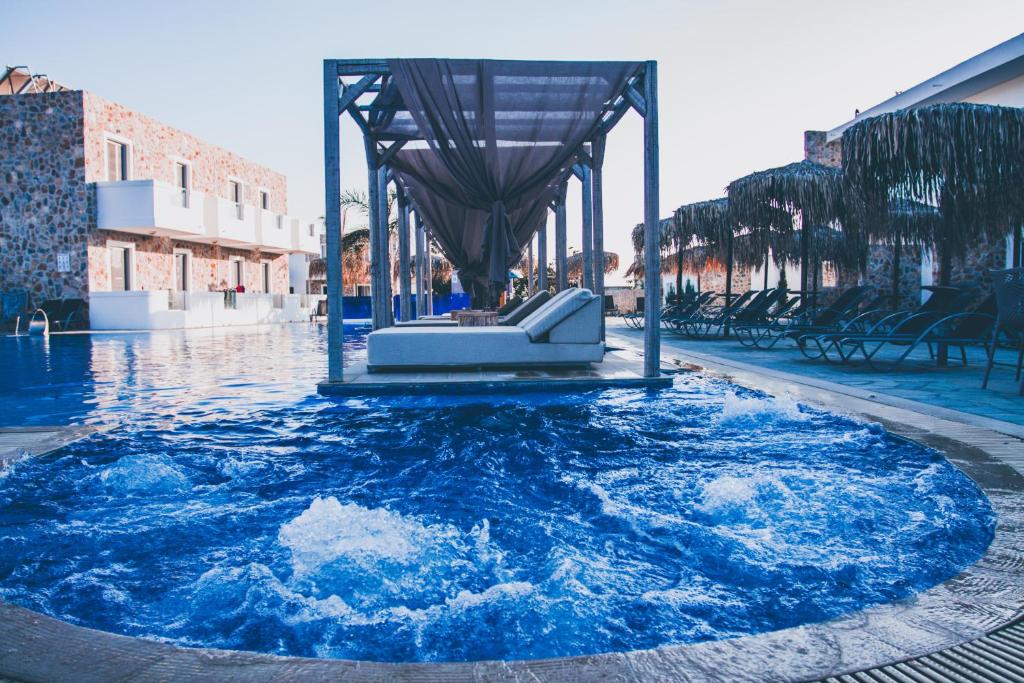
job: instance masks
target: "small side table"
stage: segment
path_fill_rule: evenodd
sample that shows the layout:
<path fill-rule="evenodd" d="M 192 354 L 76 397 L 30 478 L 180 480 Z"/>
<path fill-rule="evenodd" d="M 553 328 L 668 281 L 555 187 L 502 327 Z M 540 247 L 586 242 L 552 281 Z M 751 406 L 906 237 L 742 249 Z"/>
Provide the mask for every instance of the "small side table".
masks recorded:
<path fill-rule="evenodd" d="M 497 311 L 474 310 L 454 311 L 455 317 L 460 327 L 487 326 L 496 326 L 499 324 Z"/>

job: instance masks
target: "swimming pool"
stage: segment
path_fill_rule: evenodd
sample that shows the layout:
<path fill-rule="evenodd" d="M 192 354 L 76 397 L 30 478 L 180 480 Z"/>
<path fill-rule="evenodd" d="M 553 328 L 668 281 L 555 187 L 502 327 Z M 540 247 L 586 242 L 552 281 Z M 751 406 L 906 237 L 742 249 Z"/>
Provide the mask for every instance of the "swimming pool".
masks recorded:
<path fill-rule="evenodd" d="M 53 337 L 44 348 L 42 340 L 0 339 L 2 419 L 8 424 L 117 423 L 117 428 L 43 458 L 19 462 L 0 481 L 0 598 L 82 625 L 185 644 L 309 656 L 400 661 L 526 659 L 634 649 L 725 638 L 808 623 L 913 594 L 953 576 L 983 553 L 993 534 L 993 511 L 973 482 L 930 450 L 889 437 L 878 427 L 804 408 L 698 375 L 680 376 L 669 391 L 609 390 L 570 397 L 540 394 L 331 401 L 314 394 L 323 370 L 323 330 L 287 325 L 257 334 L 235 331 Z M 359 353 L 365 330 L 349 328 L 350 357 Z"/>

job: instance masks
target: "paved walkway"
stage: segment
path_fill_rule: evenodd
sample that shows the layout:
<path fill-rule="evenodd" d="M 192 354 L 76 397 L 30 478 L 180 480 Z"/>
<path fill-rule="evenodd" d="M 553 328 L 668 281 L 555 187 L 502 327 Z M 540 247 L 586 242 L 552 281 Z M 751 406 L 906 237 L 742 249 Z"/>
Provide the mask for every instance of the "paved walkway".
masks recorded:
<path fill-rule="evenodd" d="M 812 384 L 825 383 L 847 387 L 853 395 L 898 406 L 910 401 L 935 407 L 931 414 L 956 419 L 944 411 L 955 411 L 976 416 L 975 424 L 1024 437 L 1024 397 L 1018 395 L 1013 367 L 994 366 L 988 390 L 981 389 L 985 358 L 981 348 L 969 351 L 967 367 L 954 365 L 938 369 L 923 350 L 894 371 L 883 372 L 864 367 L 847 367 L 805 358 L 789 341 L 780 342 L 774 349 L 765 351 L 745 347 L 733 339 L 693 340 L 674 334 L 662 332 L 662 360 L 666 361 L 673 357 L 703 366 L 711 362 L 738 368 L 748 366 L 767 372 L 776 371 L 790 377 L 796 374 Z M 619 319 L 611 318 L 607 327 L 613 344 L 615 334 L 642 344 L 643 332 L 629 328 Z M 1016 362 L 1015 354 L 1004 349 L 996 359 L 1005 363 Z M 999 427 L 995 421 L 1017 426 L 1015 428 Z"/>

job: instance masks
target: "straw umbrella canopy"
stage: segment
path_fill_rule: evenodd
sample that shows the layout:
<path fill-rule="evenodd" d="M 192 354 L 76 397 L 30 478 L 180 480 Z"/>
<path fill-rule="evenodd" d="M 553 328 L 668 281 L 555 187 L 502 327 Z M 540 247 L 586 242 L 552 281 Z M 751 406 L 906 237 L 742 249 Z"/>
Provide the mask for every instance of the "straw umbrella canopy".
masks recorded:
<path fill-rule="evenodd" d="M 729 206 L 733 216 L 738 223 L 759 231 L 775 229 L 784 233 L 793 229 L 792 218 L 799 216 L 799 224 L 807 237 L 800 242 L 801 256 L 801 290 L 807 294 L 809 267 L 815 234 L 826 226 L 839 224 L 843 216 L 843 176 L 840 169 L 805 160 L 755 173 L 733 181 L 728 186 Z M 778 215 L 780 209 L 791 216 L 790 225 L 779 224 Z M 817 283 L 815 278 L 813 284 L 815 291 Z"/>
<path fill-rule="evenodd" d="M 940 263 L 940 284 L 949 284 L 953 256 L 963 256 L 970 244 L 982 239 L 1000 239 L 1024 218 L 1024 108 L 958 103 L 946 103 L 896 111 L 857 122 L 843 133 L 843 167 L 852 195 L 862 204 L 861 214 L 881 213 L 892 200 L 915 200 L 939 207 L 941 216 L 928 243 L 938 251 Z"/>
<path fill-rule="evenodd" d="M 566 261 L 568 278 L 578 280 L 582 278 L 583 264 L 583 253 L 575 253 L 568 256 Z M 618 269 L 619 265 L 619 256 L 615 253 L 606 251 L 604 254 L 604 271 L 606 275 Z"/>

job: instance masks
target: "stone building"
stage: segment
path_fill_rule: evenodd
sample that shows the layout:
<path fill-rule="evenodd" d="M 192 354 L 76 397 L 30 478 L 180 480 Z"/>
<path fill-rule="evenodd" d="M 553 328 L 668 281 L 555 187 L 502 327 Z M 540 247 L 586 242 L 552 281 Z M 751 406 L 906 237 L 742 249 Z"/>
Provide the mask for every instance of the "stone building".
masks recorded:
<path fill-rule="evenodd" d="M 804 137 L 804 157 L 808 160 L 834 167 L 842 166 L 842 133 L 859 120 L 903 109 L 940 103 L 963 102 L 1018 107 L 1024 107 L 1024 33 L 973 57 L 878 104 L 857 113 L 854 118 L 828 131 L 806 131 Z M 980 242 L 974 245 L 962 260 L 954 259 L 951 281 L 955 283 L 969 281 L 985 287 L 991 282 L 989 271 L 993 269 L 1024 266 L 1021 231 L 1019 226 L 1015 232 L 997 243 Z M 900 281 L 903 297 L 900 304 L 907 305 L 920 300 L 922 287 L 938 282 L 938 261 L 928 249 L 913 246 L 902 248 Z M 873 285 L 881 291 L 890 292 L 892 288 L 893 248 L 882 244 L 870 245 L 867 273 L 840 273 L 838 285 L 843 286 L 860 282 Z"/>
<path fill-rule="evenodd" d="M 302 317 L 299 300 L 289 295 L 289 253 L 320 253 L 320 236 L 309 223 L 290 218 L 287 211 L 287 179 L 283 175 L 171 126 L 85 91 L 69 89 L 49 81 L 37 82 L 27 71 L 9 68 L 0 83 L 0 291 L 26 290 L 32 307 L 48 299 L 77 298 L 86 300 L 92 327 L 109 329 L 185 327 L 268 322 Z"/>

